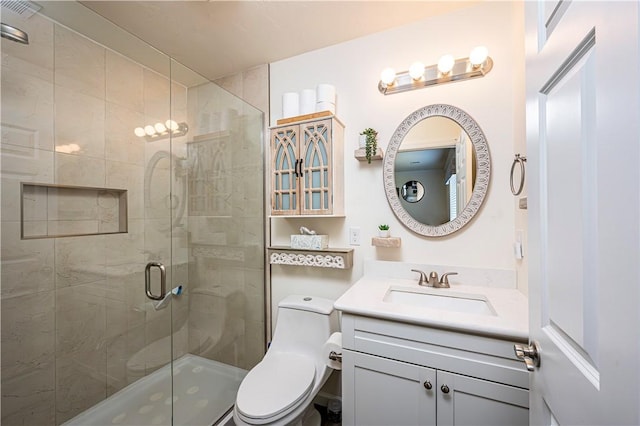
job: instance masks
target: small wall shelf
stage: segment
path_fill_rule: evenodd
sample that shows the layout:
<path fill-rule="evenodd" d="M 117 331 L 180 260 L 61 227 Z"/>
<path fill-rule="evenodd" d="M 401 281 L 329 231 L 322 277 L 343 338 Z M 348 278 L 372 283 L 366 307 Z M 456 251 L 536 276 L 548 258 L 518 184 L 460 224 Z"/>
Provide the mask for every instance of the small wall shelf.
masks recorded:
<path fill-rule="evenodd" d="M 285 246 L 273 246 L 268 248 L 269 258 L 269 264 L 277 264 L 297 266 L 305 266 L 320 267 L 338 269 L 348 269 L 352 268 L 353 262 L 353 248 L 330 248 L 319 250 L 307 250 L 295 249 Z"/>
<path fill-rule="evenodd" d="M 357 160 L 362 161 L 367 161 L 365 148 L 360 148 L 354 151 L 354 156 Z M 382 160 L 383 158 L 383 152 L 381 148 L 377 148 L 374 156 L 371 157 L 372 161 L 375 160 Z"/>
<path fill-rule="evenodd" d="M 372 246 L 380 247 L 397 248 L 401 247 L 401 237 L 372 237 L 371 242 Z"/>

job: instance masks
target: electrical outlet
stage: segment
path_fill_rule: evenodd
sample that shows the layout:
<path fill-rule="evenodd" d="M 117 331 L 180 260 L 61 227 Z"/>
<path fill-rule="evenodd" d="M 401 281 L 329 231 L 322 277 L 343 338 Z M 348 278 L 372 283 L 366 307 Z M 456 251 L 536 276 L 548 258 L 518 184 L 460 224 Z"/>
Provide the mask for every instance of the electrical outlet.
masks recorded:
<path fill-rule="evenodd" d="M 352 245 L 360 245 L 361 243 L 361 232 L 360 227 L 350 227 L 349 230 L 349 244 Z"/>

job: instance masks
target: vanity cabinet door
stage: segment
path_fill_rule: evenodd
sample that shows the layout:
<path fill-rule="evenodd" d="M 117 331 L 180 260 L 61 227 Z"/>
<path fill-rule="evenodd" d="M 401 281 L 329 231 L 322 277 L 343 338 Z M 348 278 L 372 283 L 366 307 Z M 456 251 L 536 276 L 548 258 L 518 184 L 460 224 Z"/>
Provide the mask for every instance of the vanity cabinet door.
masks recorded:
<path fill-rule="evenodd" d="M 442 371 L 437 371 L 437 387 L 437 422 L 439 426 L 448 425 L 499 426 L 527 426 L 529 422 L 529 394 L 528 390 Z"/>
<path fill-rule="evenodd" d="M 343 388 L 343 425 L 387 426 L 392 425 L 399 426 L 436 425 L 436 370 L 416 365 L 350 351 L 343 349 L 343 368 L 342 372 Z"/>

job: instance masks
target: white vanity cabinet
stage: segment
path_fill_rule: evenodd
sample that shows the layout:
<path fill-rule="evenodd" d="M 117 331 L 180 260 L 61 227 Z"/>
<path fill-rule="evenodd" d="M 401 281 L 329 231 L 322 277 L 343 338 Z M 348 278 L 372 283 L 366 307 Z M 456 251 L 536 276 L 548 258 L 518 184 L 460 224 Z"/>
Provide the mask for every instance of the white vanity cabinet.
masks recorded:
<path fill-rule="evenodd" d="M 528 425 L 528 373 L 522 361 L 516 359 L 513 350 L 514 341 L 428 327 L 344 313 L 342 319 L 343 347 L 343 425 L 492 425 Z"/>
<path fill-rule="evenodd" d="M 292 216 L 305 215 L 340 216 L 344 215 L 343 174 L 344 157 L 343 153 L 344 125 L 336 117 L 308 120 L 292 124 L 271 128 L 271 214 L 275 216 Z"/>

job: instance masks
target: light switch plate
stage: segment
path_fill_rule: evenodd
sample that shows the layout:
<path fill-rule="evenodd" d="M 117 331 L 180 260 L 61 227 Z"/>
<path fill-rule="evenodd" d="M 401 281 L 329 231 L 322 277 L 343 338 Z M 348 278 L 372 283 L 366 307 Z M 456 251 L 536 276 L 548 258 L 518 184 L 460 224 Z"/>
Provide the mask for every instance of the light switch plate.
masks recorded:
<path fill-rule="evenodd" d="M 349 230 L 349 244 L 352 245 L 360 245 L 361 243 L 361 232 L 360 227 L 350 227 Z"/>

